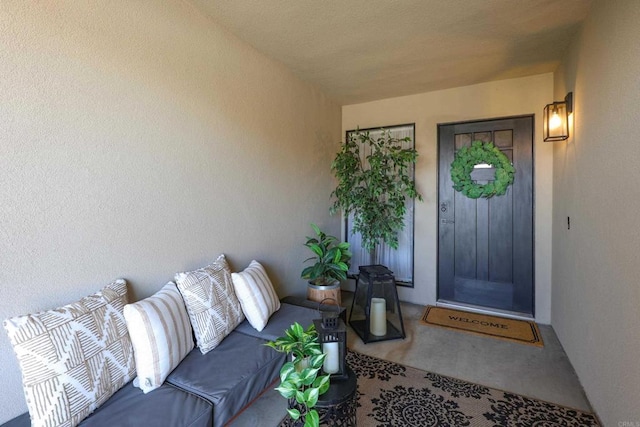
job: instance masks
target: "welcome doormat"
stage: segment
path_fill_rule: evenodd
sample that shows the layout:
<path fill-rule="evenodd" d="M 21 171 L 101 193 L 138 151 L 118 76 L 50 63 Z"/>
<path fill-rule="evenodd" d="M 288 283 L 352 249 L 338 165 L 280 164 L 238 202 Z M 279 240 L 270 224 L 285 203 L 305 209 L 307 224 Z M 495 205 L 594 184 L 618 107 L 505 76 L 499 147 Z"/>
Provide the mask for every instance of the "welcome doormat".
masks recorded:
<path fill-rule="evenodd" d="M 512 341 L 542 347 L 544 346 L 538 327 L 534 322 L 468 312 L 464 311 L 428 305 L 420 321 L 425 324 L 458 330 Z"/>
<path fill-rule="evenodd" d="M 347 363 L 356 374 L 358 383 L 356 416 L 358 427 L 398 426 L 407 427 L 417 426 L 520 427 L 542 426 L 571 427 L 600 427 L 596 417 L 591 413 L 453 378 L 417 369 L 348 350 Z M 291 427 L 296 424 L 287 415 L 278 427 Z M 341 425 L 334 421 L 322 425 Z"/>

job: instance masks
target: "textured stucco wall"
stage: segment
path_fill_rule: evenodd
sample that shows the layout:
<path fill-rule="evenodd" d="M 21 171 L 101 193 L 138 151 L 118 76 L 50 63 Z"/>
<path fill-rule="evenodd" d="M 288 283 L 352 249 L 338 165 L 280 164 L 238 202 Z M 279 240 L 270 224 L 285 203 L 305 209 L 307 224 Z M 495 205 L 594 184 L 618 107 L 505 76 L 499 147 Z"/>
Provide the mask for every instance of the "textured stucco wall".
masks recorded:
<path fill-rule="evenodd" d="M 629 0 L 593 2 L 591 12 L 554 77 L 555 99 L 562 99 L 569 90 L 574 92 L 573 136 L 566 142 L 554 144 L 554 173 L 553 298 L 552 323 L 584 387 L 590 401 L 605 425 L 614 427 L 640 425 L 640 256 L 640 226 L 638 222 L 640 207 L 640 77 L 640 40 L 638 26 L 640 19 L 640 2 Z M 571 217 L 571 230 L 567 229 L 567 217 Z"/>
<path fill-rule="evenodd" d="M 186 2 L 27 2 L 2 1 L 0 15 L 0 319 L 55 307 L 94 292 L 116 277 L 128 279 L 135 299 L 154 293 L 178 271 L 202 266 L 224 251 L 235 269 L 242 269 L 254 258 L 264 262 L 281 295 L 306 292 L 304 281 L 298 278 L 306 255 L 301 249 L 312 220 L 338 234 L 340 219 L 328 216 L 329 196 L 333 182 L 328 168 L 340 138 L 341 109 L 316 89 L 296 79 L 289 70 L 236 39 Z M 0 424 L 26 410 L 17 363 L 5 333 L 0 331 Z"/>
<path fill-rule="evenodd" d="M 414 288 L 399 288 L 400 299 L 420 304 L 432 304 L 436 301 L 437 279 L 437 124 L 442 123 L 486 119 L 509 116 L 534 114 L 535 222 L 535 256 L 536 320 L 542 323 L 550 323 L 551 269 L 551 231 L 552 173 L 552 145 L 543 142 L 541 115 L 545 104 L 551 102 L 553 86 L 553 75 L 549 73 L 530 77 L 505 80 L 360 104 L 344 106 L 342 117 L 343 139 L 345 130 L 408 123 L 416 123 L 416 148 L 420 155 L 416 171 L 417 186 L 425 198 L 425 202 L 416 202 L 415 219 Z"/>

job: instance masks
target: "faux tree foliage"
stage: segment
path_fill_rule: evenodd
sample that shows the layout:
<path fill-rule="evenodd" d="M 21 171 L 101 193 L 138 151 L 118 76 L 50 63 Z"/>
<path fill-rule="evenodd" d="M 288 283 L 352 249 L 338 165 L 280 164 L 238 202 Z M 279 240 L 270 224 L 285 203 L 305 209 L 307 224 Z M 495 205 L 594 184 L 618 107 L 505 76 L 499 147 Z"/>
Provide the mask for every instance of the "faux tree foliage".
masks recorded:
<path fill-rule="evenodd" d="M 418 154 L 415 149 L 402 148 L 401 144 L 411 138 L 398 139 L 392 136 L 388 130 L 384 130 L 379 137 L 371 137 L 369 132 L 357 132 L 350 134 L 348 140 L 342 144 L 341 148 L 332 164 L 332 169 L 338 180 L 338 184 L 331 196 L 336 198 L 331 208 L 331 213 L 342 210 L 345 216 L 354 213 L 353 232 L 361 234 L 363 247 L 371 252 L 379 242 L 383 242 L 396 250 L 398 246 L 398 232 L 404 228 L 405 202 L 407 197 L 422 200 L 422 196 L 417 192 L 414 179 L 410 172 L 410 166 L 416 162 Z M 360 150 L 365 146 L 370 147 L 371 154 L 367 156 L 365 162 L 361 161 Z"/>
<path fill-rule="evenodd" d="M 504 195 L 514 180 L 515 169 L 506 155 L 491 143 L 484 143 L 481 141 L 474 141 L 470 146 L 459 149 L 451 166 L 451 177 L 454 185 L 453 188 L 470 198 L 475 199 L 482 197 L 487 198 Z M 487 163 L 495 168 L 495 180 L 485 184 L 478 184 L 471 179 L 471 174 L 474 169 L 475 165 Z"/>
<path fill-rule="evenodd" d="M 325 357 L 317 338 L 317 332 L 313 323 L 305 330 L 297 321 L 285 331 L 285 335 L 265 344 L 279 352 L 284 352 L 292 356 L 293 360 L 284 364 L 280 371 L 280 384 L 276 389 L 282 396 L 298 405 L 290 405 L 288 411 L 289 415 L 293 420 L 304 419 L 304 427 L 319 427 L 319 413 L 313 408 L 317 403 L 319 396 L 328 390 L 330 383 L 330 375 L 318 375 L 322 368 Z"/>
<path fill-rule="evenodd" d="M 315 285 L 321 285 L 326 286 L 340 280 L 346 280 L 352 254 L 349 250 L 350 246 L 349 243 L 339 241 L 336 237 L 328 235 L 319 229 L 318 225 L 312 224 L 311 225 L 317 237 L 307 237 L 305 245 L 315 254 L 303 262 L 315 260 L 314 264 L 303 269 L 301 277 L 308 280 Z"/>

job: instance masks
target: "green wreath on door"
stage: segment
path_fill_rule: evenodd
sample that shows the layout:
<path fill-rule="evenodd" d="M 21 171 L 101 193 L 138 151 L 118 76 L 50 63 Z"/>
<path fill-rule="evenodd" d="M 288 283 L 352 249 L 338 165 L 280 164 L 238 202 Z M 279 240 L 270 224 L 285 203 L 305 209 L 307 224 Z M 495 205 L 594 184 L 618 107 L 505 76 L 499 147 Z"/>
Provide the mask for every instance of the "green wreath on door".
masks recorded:
<path fill-rule="evenodd" d="M 474 141 L 470 146 L 464 147 L 458 150 L 451 165 L 451 177 L 454 184 L 453 188 L 468 197 L 474 199 L 482 197 L 487 198 L 504 195 L 514 180 L 515 169 L 507 156 L 490 142 Z M 495 168 L 495 180 L 484 184 L 479 184 L 472 180 L 471 174 L 477 164 L 488 164 Z"/>

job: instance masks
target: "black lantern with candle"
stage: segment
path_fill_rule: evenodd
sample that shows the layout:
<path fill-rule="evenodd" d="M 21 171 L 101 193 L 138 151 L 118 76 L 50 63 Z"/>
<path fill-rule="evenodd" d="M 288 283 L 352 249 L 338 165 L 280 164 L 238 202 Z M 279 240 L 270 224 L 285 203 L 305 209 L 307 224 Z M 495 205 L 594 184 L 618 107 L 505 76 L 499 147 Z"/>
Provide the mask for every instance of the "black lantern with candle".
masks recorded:
<path fill-rule="evenodd" d="M 405 331 L 393 272 L 381 265 L 372 265 L 368 266 L 360 266 L 349 319 L 349 324 L 365 343 L 395 339 L 405 338 Z"/>
<path fill-rule="evenodd" d="M 316 319 L 313 321 L 318 335 L 318 341 L 326 355 L 323 367 L 323 371 L 331 376 L 331 380 L 338 379 L 347 379 L 348 375 L 346 362 L 347 336 L 346 325 L 339 316 L 341 309 L 336 306 L 334 311 L 333 306 L 324 306 L 325 308 L 321 313 L 321 319 Z"/>

